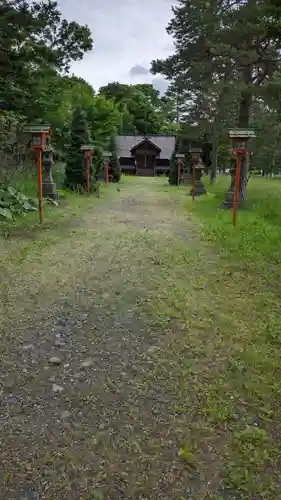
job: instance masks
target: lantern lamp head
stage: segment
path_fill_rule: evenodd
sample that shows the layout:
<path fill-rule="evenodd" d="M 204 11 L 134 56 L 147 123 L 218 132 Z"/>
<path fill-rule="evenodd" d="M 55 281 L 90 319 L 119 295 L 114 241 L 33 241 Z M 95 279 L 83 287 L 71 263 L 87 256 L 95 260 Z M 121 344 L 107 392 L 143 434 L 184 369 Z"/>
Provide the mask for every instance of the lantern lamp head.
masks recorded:
<path fill-rule="evenodd" d="M 234 129 L 229 131 L 229 136 L 232 141 L 233 147 L 233 148 L 238 149 L 244 150 L 247 148 L 247 144 L 250 139 L 255 138 L 255 133 L 253 130 L 245 129 Z"/>
<path fill-rule="evenodd" d="M 103 155 L 104 158 L 109 159 L 112 157 L 112 153 L 108 152 L 104 152 Z"/>
<path fill-rule="evenodd" d="M 47 137 L 51 135 L 51 129 L 49 125 L 35 125 L 33 126 L 28 126 L 24 127 L 23 131 L 30 134 L 31 136 L 31 148 L 35 150 L 45 149 L 45 148 L 47 144 Z"/>
<path fill-rule="evenodd" d="M 86 144 L 81 146 L 80 150 L 88 152 L 90 151 L 94 151 L 95 150 L 95 146 L 92 144 Z"/>
<path fill-rule="evenodd" d="M 190 148 L 189 151 L 191 155 L 191 158 L 194 159 L 198 158 L 202 153 L 202 148 L 196 147 L 192 148 Z"/>

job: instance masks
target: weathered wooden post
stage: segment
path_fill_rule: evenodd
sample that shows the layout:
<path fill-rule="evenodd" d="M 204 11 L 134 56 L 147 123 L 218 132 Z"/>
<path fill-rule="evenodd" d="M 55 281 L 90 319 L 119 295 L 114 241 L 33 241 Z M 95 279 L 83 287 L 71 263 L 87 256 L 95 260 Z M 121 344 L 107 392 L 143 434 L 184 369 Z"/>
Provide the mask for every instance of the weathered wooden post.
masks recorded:
<path fill-rule="evenodd" d="M 178 161 L 178 169 L 177 184 L 178 188 L 179 188 L 181 180 L 181 171 L 183 168 L 183 163 L 184 155 L 182 154 L 177 154 L 175 155 Z"/>
<path fill-rule="evenodd" d="M 104 152 L 103 155 L 106 161 L 105 174 L 105 179 L 107 185 L 109 182 L 109 174 L 110 158 L 112 157 L 112 153 L 108 152 Z"/>
<path fill-rule="evenodd" d="M 83 151 L 84 151 L 86 164 L 87 170 L 87 191 L 89 195 L 91 192 L 91 173 L 92 155 L 95 148 L 93 144 L 84 144 L 86 145 L 82 145 L 80 149 Z"/>
<path fill-rule="evenodd" d="M 239 197 L 240 178 L 241 170 L 241 157 L 248 154 L 247 148 L 249 139 L 254 138 L 255 134 L 253 130 L 245 129 L 234 129 L 229 131 L 229 136 L 232 141 L 232 153 L 236 158 L 235 181 L 233 211 L 232 223 L 234 228 L 236 226 L 237 210 L 238 209 Z"/>
<path fill-rule="evenodd" d="M 42 152 L 46 149 L 47 145 L 47 137 L 51 135 L 51 129 L 49 125 L 35 125 L 33 126 L 28 126 L 24 127 L 23 131 L 27 133 L 31 134 L 31 149 L 37 152 L 37 163 L 38 185 L 38 207 L 39 221 L 41 225 L 43 221 L 43 191 L 42 168 Z"/>
<path fill-rule="evenodd" d="M 204 167 L 201 156 L 202 152 L 202 148 L 190 148 L 191 159 L 192 179 L 192 188 L 190 193 L 194 202 L 195 196 L 199 196 L 206 193 L 206 190 L 203 183 L 201 179 L 203 173 Z"/>

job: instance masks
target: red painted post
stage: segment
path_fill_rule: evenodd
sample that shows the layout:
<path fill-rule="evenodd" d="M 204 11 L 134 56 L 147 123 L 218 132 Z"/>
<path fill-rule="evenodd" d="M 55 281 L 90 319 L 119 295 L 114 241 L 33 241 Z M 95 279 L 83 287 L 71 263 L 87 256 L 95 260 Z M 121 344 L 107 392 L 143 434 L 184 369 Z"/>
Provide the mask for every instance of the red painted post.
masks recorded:
<path fill-rule="evenodd" d="M 178 159 L 178 177 L 177 181 L 178 187 L 179 189 L 180 183 L 180 173 L 181 165 L 181 161 L 182 160 Z"/>
<path fill-rule="evenodd" d="M 89 195 L 91 191 L 91 151 L 86 151 L 87 170 L 87 189 Z"/>
<path fill-rule="evenodd" d="M 109 160 L 107 160 L 106 167 L 106 184 L 110 183 L 109 182 Z"/>
<path fill-rule="evenodd" d="M 237 226 L 236 225 L 237 211 L 238 206 L 239 190 L 240 182 L 241 162 L 241 153 L 238 151 L 236 151 L 236 164 L 235 183 L 234 199 L 233 210 L 233 227 Z"/>
<path fill-rule="evenodd" d="M 192 170 L 192 199 L 194 203 L 195 197 L 195 166 L 193 163 Z"/>
<path fill-rule="evenodd" d="M 39 221 L 41 225 L 43 221 L 43 200 L 42 171 L 42 151 L 41 146 L 38 150 L 37 162 L 38 168 L 37 166 L 38 173 L 37 171 L 38 177 L 38 205 Z"/>

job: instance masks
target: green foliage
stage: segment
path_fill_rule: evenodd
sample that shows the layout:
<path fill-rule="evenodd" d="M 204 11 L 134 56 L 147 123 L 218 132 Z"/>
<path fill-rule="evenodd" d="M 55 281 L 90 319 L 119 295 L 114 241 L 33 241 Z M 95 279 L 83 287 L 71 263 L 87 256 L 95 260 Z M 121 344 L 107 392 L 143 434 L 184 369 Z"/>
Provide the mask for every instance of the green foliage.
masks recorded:
<path fill-rule="evenodd" d="M 180 449 L 178 453 L 179 457 L 188 465 L 194 467 L 195 463 L 194 465 L 195 460 L 194 455 L 189 444 L 185 443 Z"/>
<path fill-rule="evenodd" d="M 110 173 L 112 177 L 112 182 L 117 183 L 120 181 L 121 173 L 120 165 L 118 156 L 117 151 L 117 147 L 115 135 L 110 138 L 109 146 L 109 150 L 112 155 L 110 159 Z"/>
<path fill-rule="evenodd" d="M 280 141 L 280 132 L 277 124 L 280 120 L 280 69 L 281 29 L 279 3 L 271 0 L 247 2 L 234 2 L 231 7 L 227 1 L 213 1 L 195 0 L 191 2 L 180 0 L 173 9 L 173 17 L 167 29 L 168 33 L 173 36 L 175 44 L 175 53 L 167 59 L 152 61 L 152 72 L 162 74 L 171 81 L 171 90 L 181 96 L 181 114 L 188 123 L 197 124 L 202 132 L 211 134 L 213 141 L 213 150 L 217 152 L 219 144 L 223 143 L 226 130 L 237 126 L 242 128 L 256 126 L 258 132 L 268 136 L 272 130 L 268 127 L 274 119 L 274 135 L 269 141 L 268 147 L 262 145 L 263 152 L 256 164 L 265 164 L 273 140 L 276 146 Z M 244 197 L 246 192 L 247 162 L 242 162 L 240 189 L 240 194 Z M 217 167 L 214 155 L 212 172 L 214 177 Z M 277 159 L 275 155 L 270 164 L 274 169 Z M 251 124 L 251 113 L 254 109 L 253 103 L 256 107 Z M 264 118 L 256 120 L 255 114 Z"/>
<path fill-rule="evenodd" d="M 150 84 L 125 85 L 118 82 L 114 82 L 100 88 L 99 93 L 109 99 L 114 101 L 122 112 L 123 116 L 123 132 L 125 133 L 156 134 L 165 131 L 170 123 L 170 108 L 167 99 L 163 100 L 160 96 L 158 91 Z"/>
<path fill-rule="evenodd" d="M 16 189 L 11 186 L 0 186 L 0 221 L 2 218 L 12 220 L 16 215 L 20 215 L 27 212 L 33 211 L 37 209 L 33 201 Z"/>
<path fill-rule="evenodd" d="M 93 172 L 94 186 L 97 186 L 98 182 L 99 177 L 100 178 L 101 174 L 105 169 L 105 159 L 103 155 L 103 150 L 101 146 L 97 145 L 94 150 L 93 153 L 92 161 L 93 165 Z"/>
<path fill-rule="evenodd" d="M 118 132 L 122 131 L 122 115 L 120 110 L 114 101 L 105 97 L 104 95 L 100 94 L 93 98 L 87 107 L 85 107 L 87 113 L 87 117 L 89 124 L 92 136 L 95 141 L 105 143 L 109 137 L 118 131 Z"/>
<path fill-rule="evenodd" d="M 65 172 L 65 180 L 64 184 L 66 188 L 77 191 L 84 191 L 87 187 L 87 168 L 83 150 L 81 152 L 81 146 L 90 142 L 90 135 L 86 118 L 84 111 L 79 107 L 77 107 L 73 114 L 71 129 L 70 140 L 67 153 Z"/>
<path fill-rule="evenodd" d="M 199 230 L 209 250 L 215 247 L 222 258 L 223 270 L 218 271 L 217 263 L 210 284 L 214 294 L 218 289 L 223 296 L 216 313 L 213 308 L 211 314 L 219 314 L 218 334 L 223 330 L 224 321 L 227 326 L 223 334 L 229 338 L 227 360 L 225 369 L 221 370 L 214 383 L 212 399 L 212 417 L 216 417 L 216 423 L 228 436 L 227 452 L 222 471 L 224 498 L 277 498 L 280 484 L 276 463 L 280 461 L 280 444 L 275 438 L 280 423 L 280 386 L 276 371 L 280 365 L 280 288 L 281 270 L 280 263 L 281 241 L 281 179 L 271 179 L 251 178 L 248 187 L 248 200 L 243 211 L 238 215 L 237 227 L 233 230 L 231 213 L 216 208 L 223 199 L 227 184 L 226 176 L 218 176 L 217 184 L 209 187 L 209 194 L 194 203 L 190 200 L 185 201 L 188 213 L 193 212 L 200 221 Z M 233 317 L 232 331 L 229 321 L 232 313 Z M 210 400 L 210 386 L 208 385 L 207 394 Z M 272 401 L 279 403 L 272 406 Z M 226 313 L 227 303 L 230 307 Z"/>
<path fill-rule="evenodd" d="M 52 129 L 52 143 L 60 160 L 66 160 L 65 148 L 73 141 L 72 121 L 74 110 L 78 106 L 84 111 L 92 139 L 105 149 L 108 139 L 117 133 L 132 133 L 151 134 L 166 130 L 170 127 L 171 100 L 163 100 L 156 89 L 150 84 L 128 85 L 112 83 L 101 89 L 97 96 L 91 85 L 81 78 L 68 74 L 68 70 L 72 62 L 82 59 L 85 52 L 91 50 L 93 43 L 89 29 L 72 21 L 67 21 L 63 18 L 56 2 L 48 2 L 17 0 L 4 0 L 0 7 L 0 42 L 2 51 L 0 65 L 0 104 L 1 112 L 0 135 L 0 149 L 1 175 L 4 171 L 3 164 L 9 164 L 9 168 L 5 168 L 5 173 L 15 171 L 10 165 L 15 162 L 17 167 L 22 164 L 22 160 L 14 160 L 18 156 L 17 143 L 21 142 L 20 128 L 22 123 L 49 123 Z M 19 153 L 26 157 L 28 148 L 23 147 Z M 103 168 L 101 158 L 97 159 L 98 170 Z M 71 152 L 78 158 L 75 150 Z M 68 154 L 68 168 L 70 159 Z"/>
<path fill-rule="evenodd" d="M 38 83 L 46 72 L 67 70 L 72 61 L 81 59 L 86 51 L 91 50 L 93 43 L 89 29 L 85 26 L 81 26 L 73 21 L 69 22 L 62 18 L 56 2 L 51 2 L 46 3 L 33 1 L 29 3 L 23 0 L 3 0 L 0 9 L 0 34 L 1 56 L 0 89 L 0 102 L 8 110 L 15 110 L 21 114 L 27 116 L 28 120 L 33 119 L 38 111 L 37 106 L 31 106 L 40 98 L 41 88 Z M 9 24 L 9 30 L 5 29 Z M 41 118 L 38 113 L 37 117 Z"/>

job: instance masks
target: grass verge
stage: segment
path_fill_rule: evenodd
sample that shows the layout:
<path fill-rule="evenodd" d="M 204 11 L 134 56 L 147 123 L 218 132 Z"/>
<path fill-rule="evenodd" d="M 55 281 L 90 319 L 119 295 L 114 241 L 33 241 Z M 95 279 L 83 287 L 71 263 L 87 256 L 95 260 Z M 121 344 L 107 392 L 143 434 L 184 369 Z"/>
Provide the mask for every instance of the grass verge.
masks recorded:
<path fill-rule="evenodd" d="M 277 498 L 281 498 L 279 473 L 281 461 L 280 437 L 281 405 L 281 391 L 279 382 L 281 369 L 280 348 L 281 344 L 280 285 L 281 270 L 280 261 L 281 239 L 281 181 L 262 179 L 250 179 L 248 190 L 248 201 L 246 207 L 239 211 L 236 230 L 232 226 L 232 212 L 219 209 L 227 187 L 228 178 L 220 177 L 214 186 L 208 186 L 208 195 L 196 199 L 194 204 L 189 198 L 186 202 L 186 210 L 196 216 L 202 237 L 212 250 L 216 250 L 220 257 L 219 265 L 214 279 L 221 294 L 225 293 L 225 305 L 221 306 L 220 314 L 224 310 L 228 320 L 235 319 L 237 331 L 229 329 L 223 332 L 229 344 L 227 364 L 208 388 L 208 396 L 204 411 L 208 421 L 228 435 L 228 441 L 224 471 L 224 482 L 218 498 L 270 498 L 270 494 Z"/>
<path fill-rule="evenodd" d="M 29 238 L 41 229 L 46 230 L 60 226 L 67 227 L 73 218 L 80 215 L 84 211 L 91 209 L 94 205 L 100 202 L 106 194 L 106 191 L 101 185 L 100 195 L 100 199 L 95 195 L 87 196 L 87 194 L 80 195 L 63 189 L 63 172 L 62 167 L 60 164 L 53 176 L 57 186 L 57 190 L 60 197 L 60 202 L 59 206 L 55 206 L 46 201 L 44 202 L 43 217 L 43 226 L 39 225 L 38 214 L 36 211 L 24 214 L 15 218 L 13 221 L 0 220 L 0 237 L 8 238 L 12 237 Z M 13 181 L 12 185 L 17 189 L 30 198 L 36 199 L 37 195 L 37 179 L 36 172 L 29 171 L 19 176 Z M 107 189 L 107 191 L 113 189 L 110 185 Z"/>

